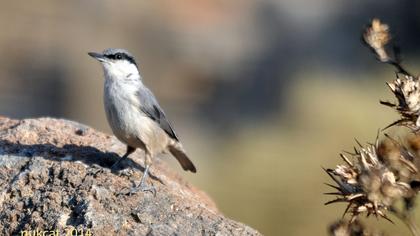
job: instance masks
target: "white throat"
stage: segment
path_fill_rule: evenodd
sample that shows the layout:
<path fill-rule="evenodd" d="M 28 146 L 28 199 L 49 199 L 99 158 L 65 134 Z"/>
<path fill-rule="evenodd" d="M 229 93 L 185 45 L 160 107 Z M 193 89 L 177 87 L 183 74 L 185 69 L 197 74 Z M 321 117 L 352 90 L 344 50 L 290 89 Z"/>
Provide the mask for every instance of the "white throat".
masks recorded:
<path fill-rule="evenodd" d="M 136 66 L 133 64 L 125 60 L 120 60 L 118 61 L 112 61 L 104 62 L 102 63 L 106 79 L 116 80 L 133 79 L 140 79 L 140 75 L 138 70 Z"/>

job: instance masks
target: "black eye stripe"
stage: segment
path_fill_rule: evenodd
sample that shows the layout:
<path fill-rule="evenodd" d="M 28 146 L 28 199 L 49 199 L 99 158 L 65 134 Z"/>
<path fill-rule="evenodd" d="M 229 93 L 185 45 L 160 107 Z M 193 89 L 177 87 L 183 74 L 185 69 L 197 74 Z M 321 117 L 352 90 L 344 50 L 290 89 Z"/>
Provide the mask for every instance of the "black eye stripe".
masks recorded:
<path fill-rule="evenodd" d="M 131 59 L 131 57 L 125 54 L 121 53 L 118 53 L 114 54 L 109 54 L 104 56 L 110 59 L 118 59 L 116 60 L 127 59 L 127 60 Z"/>
<path fill-rule="evenodd" d="M 106 55 L 105 56 L 110 59 L 115 59 L 113 60 L 118 59 L 123 59 L 123 58 L 122 54 L 118 53 L 114 54 L 110 54 Z"/>
<path fill-rule="evenodd" d="M 106 54 L 105 57 L 109 59 L 116 60 L 126 60 L 133 64 L 137 66 L 137 65 L 134 58 L 124 53 L 116 53 L 114 54 Z"/>

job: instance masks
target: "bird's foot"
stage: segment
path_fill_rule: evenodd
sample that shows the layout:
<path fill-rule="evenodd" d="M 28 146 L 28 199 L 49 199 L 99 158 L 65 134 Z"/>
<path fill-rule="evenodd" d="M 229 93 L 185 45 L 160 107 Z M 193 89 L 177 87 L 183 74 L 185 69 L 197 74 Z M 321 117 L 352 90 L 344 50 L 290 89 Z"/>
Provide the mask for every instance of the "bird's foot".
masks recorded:
<path fill-rule="evenodd" d="M 104 169 L 100 166 L 96 164 L 93 164 L 91 168 L 89 169 L 88 174 L 93 176 L 97 176 L 99 174 L 104 172 Z"/>
<path fill-rule="evenodd" d="M 147 165 L 144 172 L 142 177 L 138 186 L 131 189 L 130 193 L 133 194 L 138 192 L 139 191 L 145 192 L 149 192 L 153 193 L 154 196 L 156 196 L 156 190 L 154 186 L 152 185 L 148 186 L 147 184 L 146 186 L 146 180 L 149 174 L 149 169 L 150 167 L 151 166 Z"/>
<path fill-rule="evenodd" d="M 136 186 L 136 185 L 133 181 L 133 187 L 129 188 L 125 188 L 116 195 L 119 196 L 124 195 L 129 196 L 133 195 L 139 192 L 148 192 L 152 193 L 155 198 L 157 192 L 156 188 L 152 185 L 142 185 L 140 184 Z"/>
<path fill-rule="evenodd" d="M 130 193 L 129 191 L 129 195 L 135 194 L 139 192 L 139 191 L 144 192 L 149 192 L 153 194 L 155 196 L 156 196 L 156 192 L 157 192 L 155 187 L 152 185 L 146 185 L 142 184 L 144 185 L 139 185 L 135 187 L 131 188 Z"/>

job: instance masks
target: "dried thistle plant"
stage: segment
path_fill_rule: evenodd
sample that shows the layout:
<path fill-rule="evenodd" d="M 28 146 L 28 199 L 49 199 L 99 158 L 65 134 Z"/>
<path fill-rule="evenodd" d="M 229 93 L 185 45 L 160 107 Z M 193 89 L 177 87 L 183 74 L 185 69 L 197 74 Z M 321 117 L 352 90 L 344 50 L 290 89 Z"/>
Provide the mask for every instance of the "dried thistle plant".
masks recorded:
<path fill-rule="evenodd" d="M 372 50 L 377 57 L 380 62 L 387 63 L 392 65 L 396 67 L 398 73 L 409 75 L 409 74 L 401 65 L 401 61 L 399 51 L 395 45 L 388 45 L 391 41 L 391 36 L 389 32 L 389 26 L 383 23 L 378 19 L 373 19 L 371 24 L 366 28 L 363 34 L 363 40 L 366 45 Z M 388 49 L 391 47 L 392 50 Z"/>
<path fill-rule="evenodd" d="M 344 212 L 342 221 L 330 227 L 330 235 L 368 235 L 359 222 L 361 216 L 375 216 L 392 222 L 388 216 L 391 214 L 402 220 L 409 228 L 413 235 L 420 235 L 420 232 L 414 222 L 412 213 L 415 206 L 415 200 L 420 187 L 420 135 L 416 135 L 420 128 L 420 78 L 412 75 L 405 70 L 401 64 L 397 50 L 393 47 L 393 51 L 388 50 L 391 39 L 388 26 L 375 18 L 363 34 L 363 39 L 376 55 L 379 61 L 385 63 L 393 65 L 397 70 L 397 78 L 387 84 L 398 100 L 397 104 L 381 101 L 381 103 L 395 109 L 403 117 L 389 126 L 400 125 L 408 127 L 413 131 L 413 135 L 408 137 L 405 141 L 398 141 L 385 134 L 386 138 L 379 143 L 378 136 L 374 144 L 361 145 L 359 142 L 353 153 L 339 154 L 345 163 L 338 165 L 333 169 L 324 169 L 331 178 L 335 184 L 326 184 L 336 190 L 325 194 L 336 196 L 330 201 L 325 205 L 341 202 L 348 203 Z M 345 214 L 350 214 L 350 219 L 345 221 Z M 403 207 L 397 207 L 398 203 L 403 203 Z M 359 234 L 356 229 L 362 229 Z"/>
<path fill-rule="evenodd" d="M 381 104 L 391 107 L 401 114 L 402 118 L 389 125 L 387 128 L 394 125 L 401 125 L 406 126 L 416 132 L 420 130 L 420 122 L 419 118 L 420 112 L 420 81 L 418 76 L 413 76 L 402 66 L 398 51 L 397 51 L 395 45 L 392 49 L 393 58 L 387 47 L 391 41 L 391 38 L 388 25 L 381 23 L 379 19 L 374 19 L 369 27 L 368 26 L 363 34 L 363 40 L 372 50 L 376 55 L 379 61 L 385 63 L 393 65 L 397 69 L 397 77 L 394 81 L 387 83 L 387 84 L 396 97 L 398 101 L 396 104 L 391 102 L 381 101 Z M 398 75 L 399 74 L 403 75 L 400 78 Z"/>
<path fill-rule="evenodd" d="M 326 203 L 326 205 L 338 202 L 344 202 L 348 203 L 345 213 L 350 213 L 351 217 L 350 222 L 356 220 L 359 215 L 366 212 L 367 216 L 373 215 L 381 217 L 392 222 L 388 217 L 387 213 L 398 200 L 411 198 L 416 195 L 410 186 L 411 178 L 401 178 L 400 174 L 408 170 L 414 177 L 418 170 L 410 160 L 411 156 L 409 152 L 403 151 L 399 152 L 397 160 L 392 159 L 395 155 L 385 155 L 381 152 L 379 143 L 370 144 L 365 147 L 361 146 L 355 149 L 354 153 L 348 153 L 349 156 L 342 154 L 340 155 L 346 164 L 337 165 L 336 169 L 326 169 L 327 174 L 332 178 L 336 185 L 329 185 L 338 191 L 325 194 L 336 195 L 337 198 Z M 391 162 L 395 168 L 391 168 Z"/>
<path fill-rule="evenodd" d="M 387 136 L 388 138 L 381 142 L 376 141 L 375 144 L 369 144 L 365 146 L 359 145 L 354 151 L 354 153 L 341 154 L 344 164 L 337 165 L 336 169 L 324 169 L 336 185 L 326 184 L 336 190 L 325 194 L 337 196 L 335 199 L 324 204 L 328 205 L 334 203 L 343 202 L 347 204 L 343 217 L 347 213 L 351 215 L 349 222 L 351 223 L 358 219 L 364 212 L 367 217 L 373 215 L 377 217 L 381 217 L 392 222 L 387 213 L 397 214 L 398 217 L 406 216 L 410 215 L 413 208 L 413 203 L 417 195 L 417 189 L 412 188 L 412 182 L 417 180 L 419 166 L 419 158 L 410 150 L 396 141 Z M 399 210 L 395 205 L 400 202 L 404 202 L 403 210 Z"/>
<path fill-rule="evenodd" d="M 419 117 L 420 113 L 420 84 L 419 77 L 415 77 L 410 75 L 403 75 L 403 77 L 388 83 L 387 84 L 396 97 L 399 102 L 396 104 L 384 101 L 381 101 L 381 104 L 391 107 L 401 114 L 402 118 L 391 124 L 388 127 L 395 125 L 401 125 L 406 126 L 415 132 L 418 132 L 420 129 L 420 121 Z"/>
<path fill-rule="evenodd" d="M 372 23 L 371 23 L 370 27 L 367 28 L 363 35 L 363 38 L 366 43 L 370 46 L 377 56 L 380 61 L 385 62 L 391 60 L 389 56 L 385 47 L 389 42 L 391 38 L 389 33 L 389 29 L 388 25 L 384 24 L 381 23 L 379 19 L 373 19 Z"/>
<path fill-rule="evenodd" d="M 344 164 L 337 165 L 335 169 L 324 169 L 336 185 L 326 184 L 336 190 L 325 194 L 336 196 L 336 198 L 324 204 L 327 205 L 340 202 L 348 203 L 343 215 L 350 214 L 350 218 L 347 223 L 349 227 L 363 215 L 380 217 L 392 222 L 388 215 L 391 214 L 401 219 L 410 229 L 414 235 L 420 235 L 420 232 L 417 227 L 412 216 L 419 187 L 420 151 L 420 136 L 409 137 L 406 141 L 410 147 L 405 146 L 400 142 L 393 139 L 386 134 L 386 139 L 380 142 L 376 140 L 375 144 L 367 144 L 365 147 L 358 143 L 358 147 L 354 149 L 354 153 L 341 154 Z M 404 203 L 402 209 L 395 206 L 400 202 Z"/>

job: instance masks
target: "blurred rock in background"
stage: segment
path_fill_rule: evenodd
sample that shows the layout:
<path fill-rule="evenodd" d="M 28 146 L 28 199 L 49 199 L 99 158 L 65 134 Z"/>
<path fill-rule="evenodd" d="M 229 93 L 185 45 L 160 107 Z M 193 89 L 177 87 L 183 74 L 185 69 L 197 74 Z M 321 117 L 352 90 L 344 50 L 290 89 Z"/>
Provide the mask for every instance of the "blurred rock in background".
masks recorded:
<path fill-rule="evenodd" d="M 102 105 L 102 68 L 85 53 L 112 47 L 126 48 L 136 56 L 146 84 L 154 91 L 199 169 L 198 175 L 186 175 L 189 179 L 212 196 L 226 215 L 250 225 L 267 235 L 321 235 L 326 233 L 325 225 L 336 218 L 334 208 L 324 208 L 321 194 L 325 189 L 319 183 L 327 180 L 319 165 L 335 163 L 337 153 L 354 145 L 351 137 L 358 137 L 362 141 L 373 141 L 377 129 L 382 128 L 394 120 L 392 112 L 377 103 L 378 98 L 392 98 L 382 83 L 394 79 L 389 77 L 390 71 L 378 66 L 360 42 L 361 27 L 374 17 L 378 17 L 389 23 L 399 36 L 398 41 L 406 57 L 412 57 L 411 71 L 416 71 L 420 45 L 419 3 L 412 1 L 376 1 L 350 2 L 273 0 L 257 1 L 246 0 L 160 1 L 72 1 L 60 2 L 50 0 L 41 2 L 16 1 L 3 3 L 0 9 L 0 114 L 17 118 L 45 116 L 63 117 L 85 123 L 109 133 Z"/>

